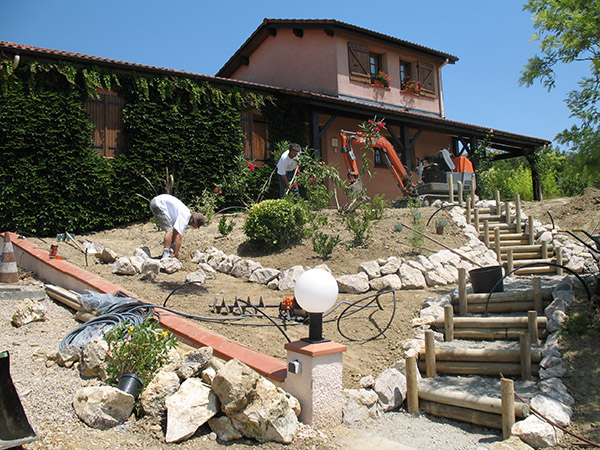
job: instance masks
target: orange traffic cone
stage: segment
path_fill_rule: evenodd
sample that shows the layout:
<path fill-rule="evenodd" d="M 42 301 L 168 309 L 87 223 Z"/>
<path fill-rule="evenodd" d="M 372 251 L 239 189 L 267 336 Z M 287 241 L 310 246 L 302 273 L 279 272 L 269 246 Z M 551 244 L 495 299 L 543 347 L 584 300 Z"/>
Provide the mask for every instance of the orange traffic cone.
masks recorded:
<path fill-rule="evenodd" d="M 0 265 L 0 283 L 16 283 L 19 281 L 17 265 L 11 240 L 8 232 L 4 232 L 4 242 Z"/>

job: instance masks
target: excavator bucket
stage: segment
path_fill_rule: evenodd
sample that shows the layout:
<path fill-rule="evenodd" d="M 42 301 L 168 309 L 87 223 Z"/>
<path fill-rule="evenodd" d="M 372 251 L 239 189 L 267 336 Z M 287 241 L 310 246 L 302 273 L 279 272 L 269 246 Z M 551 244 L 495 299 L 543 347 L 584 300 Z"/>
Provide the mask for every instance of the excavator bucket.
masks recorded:
<path fill-rule="evenodd" d="M 353 181 L 348 185 L 353 197 L 356 198 L 360 199 L 366 197 L 366 188 L 360 179 L 357 179 Z"/>
<path fill-rule="evenodd" d="M 10 375 L 9 355 L 6 350 L 0 354 L 0 450 L 17 447 L 22 445 L 39 439 L 30 425 L 28 421 L 21 403 L 17 392 Z"/>

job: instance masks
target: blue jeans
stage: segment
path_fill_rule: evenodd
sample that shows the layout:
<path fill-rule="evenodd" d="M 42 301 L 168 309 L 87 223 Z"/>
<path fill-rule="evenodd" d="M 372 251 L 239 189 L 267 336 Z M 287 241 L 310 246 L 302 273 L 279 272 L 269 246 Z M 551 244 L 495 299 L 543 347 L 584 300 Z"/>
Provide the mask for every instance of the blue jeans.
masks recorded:
<path fill-rule="evenodd" d="M 287 186 L 280 176 L 278 176 L 279 180 L 280 192 L 280 198 L 284 198 L 286 194 L 287 188 Z M 288 183 L 292 181 L 295 171 L 296 170 L 286 171 L 286 177 L 288 181 Z M 299 195 L 299 191 L 298 186 L 292 186 L 290 190 L 290 192 L 297 196 Z"/>

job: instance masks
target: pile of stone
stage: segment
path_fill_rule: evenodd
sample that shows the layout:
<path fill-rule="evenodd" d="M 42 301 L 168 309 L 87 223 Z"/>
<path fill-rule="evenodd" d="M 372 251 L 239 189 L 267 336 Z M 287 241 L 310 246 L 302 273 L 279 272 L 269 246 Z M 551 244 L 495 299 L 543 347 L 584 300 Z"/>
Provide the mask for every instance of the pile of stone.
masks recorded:
<path fill-rule="evenodd" d="M 176 258 L 168 257 L 160 259 L 152 258 L 148 246 L 136 248 L 132 256 L 120 256 L 114 251 L 108 247 L 102 247 L 101 249 L 95 250 L 93 254 L 104 263 L 113 265 L 113 273 L 120 275 L 140 275 L 140 279 L 145 280 L 153 280 L 158 276 L 161 271 L 168 273 L 173 273 L 183 268 L 182 263 Z"/>
<path fill-rule="evenodd" d="M 159 424 L 166 418 L 165 440 L 169 443 L 183 441 L 193 436 L 202 425 L 208 424 L 215 437 L 224 442 L 244 437 L 255 439 L 260 442 L 274 441 L 284 443 L 292 442 L 296 433 L 300 408 L 298 400 L 236 359 L 225 363 L 214 357 L 212 347 L 201 347 L 181 355 L 176 351 L 172 352 L 170 363 L 159 371 L 148 384 L 141 394 L 139 403 L 141 411 Z M 76 392 L 73 399 L 73 405 L 77 416 L 91 428 L 107 429 L 123 423 L 131 416 L 136 402 L 133 396 L 112 386 L 100 385 L 85 387 Z M 107 379 L 106 362 L 108 347 L 104 339 L 88 342 L 80 352 L 77 347 L 70 345 L 49 356 L 49 365 L 54 363 L 67 367 L 78 367 L 81 377 Z"/>

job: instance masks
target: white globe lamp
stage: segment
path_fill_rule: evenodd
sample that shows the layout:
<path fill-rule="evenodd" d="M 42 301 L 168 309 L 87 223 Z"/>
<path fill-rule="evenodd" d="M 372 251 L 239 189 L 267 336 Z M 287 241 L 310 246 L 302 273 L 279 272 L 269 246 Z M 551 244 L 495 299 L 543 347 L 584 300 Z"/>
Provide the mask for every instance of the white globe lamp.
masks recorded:
<path fill-rule="evenodd" d="M 327 271 L 320 269 L 310 269 L 302 274 L 296 281 L 295 290 L 295 298 L 300 307 L 309 313 L 309 338 L 304 340 L 312 343 L 325 342 L 322 336 L 322 315 L 334 305 L 338 295 L 338 287 L 337 282 L 333 276 Z"/>

